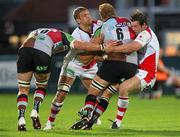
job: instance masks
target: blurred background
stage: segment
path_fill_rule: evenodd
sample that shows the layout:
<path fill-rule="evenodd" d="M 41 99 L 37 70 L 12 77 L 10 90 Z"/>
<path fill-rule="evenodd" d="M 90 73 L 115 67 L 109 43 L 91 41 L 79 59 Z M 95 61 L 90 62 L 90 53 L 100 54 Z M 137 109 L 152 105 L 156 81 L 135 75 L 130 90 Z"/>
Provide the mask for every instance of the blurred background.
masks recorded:
<path fill-rule="evenodd" d="M 24 40 L 30 31 L 42 27 L 53 27 L 61 29 L 67 32 L 71 33 L 76 26 L 76 24 L 72 16 L 72 11 L 78 6 L 84 6 L 90 9 L 91 14 L 95 19 L 99 19 L 98 10 L 99 5 L 105 2 L 111 3 L 116 9 L 118 16 L 129 17 L 132 12 L 137 8 L 145 12 L 148 16 L 149 20 L 149 24 L 156 33 L 159 39 L 161 48 L 163 52 L 162 59 L 166 67 L 176 76 L 180 76 L 180 0 L 97 0 L 65 0 L 67 1 L 61 0 L 0 0 L 0 92 L 17 92 L 16 69 L 17 50 Z M 53 57 L 52 66 L 53 71 L 50 79 L 48 88 L 50 92 L 56 91 L 56 85 L 59 73 L 63 60 L 64 54 Z M 164 84 L 162 88 L 163 92 L 170 94 L 174 92 L 175 86 L 172 84 Z M 82 92 L 86 89 L 79 83 L 78 79 L 72 90 L 78 92 Z"/>

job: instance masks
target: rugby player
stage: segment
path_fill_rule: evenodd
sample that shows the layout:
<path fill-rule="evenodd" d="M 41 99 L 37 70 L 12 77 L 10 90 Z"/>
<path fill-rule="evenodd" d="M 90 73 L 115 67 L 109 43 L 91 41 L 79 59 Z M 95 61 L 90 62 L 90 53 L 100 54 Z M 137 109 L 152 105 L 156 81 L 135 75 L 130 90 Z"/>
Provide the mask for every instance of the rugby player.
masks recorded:
<path fill-rule="evenodd" d="M 98 111 L 99 115 L 104 112 L 107 107 L 109 102 L 109 98 L 102 96 L 97 106 L 96 102 L 96 98 L 99 94 L 107 89 L 110 93 L 116 93 L 117 91 L 114 85 L 118 84 L 121 79 L 128 79 L 132 77 L 136 74 L 137 66 L 138 62 L 137 61 L 137 52 L 133 52 L 129 54 L 124 54 L 114 53 L 106 55 L 106 57 L 104 54 L 104 60 L 101 67 L 99 69 L 88 90 L 88 94 L 86 97 L 85 101 L 85 105 L 82 110 L 85 115 L 84 116 L 81 120 L 74 124 L 71 128 L 74 129 L 80 129 L 91 128 L 92 125 L 89 124 L 90 121 L 94 121 L 90 123 L 93 123 L 97 119 L 95 114 L 92 117 L 92 112 L 94 112 Z M 104 34 L 104 44 L 110 40 L 116 40 L 121 43 L 126 43 L 133 40 L 135 38 L 135 34 L 133 30 L 132 30 L 130 26 L 130 22 L 128 19 L 116 16 L 114 7 L 110 4 L 109 3 L 105 3 L 99 6 L 99 12 L 101 17 L 104 22 L 102 26 L 101 30 L 98 31 L 103 34 Z"/>
<path fill-rule="evenodd" d="M 31 117 L 33 122 L 34 129 L 40 129 L 41 127 L 40 121 L 39 118 L 39 109 L 40 105 L 43 101 L 46 93 L 46 89 L 48 81 L 50 74 L 50 66 L 51 56 L 53 52 L 67 50 L 73 48 L 90 51 L 99 50 L 102 48 L 99 44 L 95 44 L 88 42 L 84 42 L 77 40 L 74 39 L 71 35 L 60 30 L 59 30 L 52 28 L 40 28 L 42 29 L 38 29 L 31 32 L 20 48 L 18 54 L 17 67 L 17 71 L 18 87 L 19 89 L 17 97 L 18 119 L 18 130 L 21 131 L 26 131 L 25 113 L 28 102 L 28 95 L 30 87 L 30 82 L 32 78 L 33 74 L 36 80 L 36 90 L 34 96 L 34 105 L 31 113 Z"/>
<path fill-rule="evenodd" d="M 44 130 L 50 130 L 54 126 L 54 122 L 56 118 L 57 115 L 61 109 L 66 96 L 67 96 L 77 76 L 78 77 L 79 77 L 85 87 L 88 88 L 98 69 L 96 61 L 94 59 L 94 55 L 86 55 L 87 51 L 83 51 L 84 55 L 78 55 L 79 50 L 75 49 L 71 49 L 68 53 L 64 59 L 64 62 L 60 73 L 57 92 L 53 100 L 51 105 L 51 109 L 49 117 L 44 128 Z M 72 35 L 75 39 L 85 41 L 90 41 L 96 30 L 98 28 L 102 25 L 101 21 L 94 21 L 91 16 L 89 10 L 85 7 L 77 7 L 73 12 L 73 16 L 78 26 L 73 32 Z M 98 119 L 99 124 L 101 123 L 100 119 L 99 121 Z"/>
<path fill-rule="evenodd" d="M 122 120 L 127 109 L 129 104 L 128 97 L 129 93 L 137 91 L 141 91 L 146 90 L 153 87 L 156 79 L 157 66 L 159 57 L 159 42 L 156 35 L 148 25 L 147 18 L 143 13 L 137 10 L 137 11 L 133 13 L 130 19 L 131 21 L 132 28 L 136 33 L 137 37 L 131 42 L 122 45 L 116 46 L 112 46 L 113 42 L 114 41 L 108 42 L 104 50 L 108 53 L 122 53 L 127 54 L 131 53 L 135 51 L 138 51 L 138 70 L 135 76 L 132 77 L 126 80 L 119 85 L 118 90 L 119 88 L 119 93 L 117 114 L 116 118 L 111 127 L 113 129 L 117 129 L 121 126 Z M 93 121 L 101 115 L 104 110 L 101 104 L 98 104 L 95 109 L 92 116 L 90 121 L 87 125 L 91 125 L 88 127 L 92 127 Z M 113 93 L 107 92 L 101 97 L 111 97 Z"/>

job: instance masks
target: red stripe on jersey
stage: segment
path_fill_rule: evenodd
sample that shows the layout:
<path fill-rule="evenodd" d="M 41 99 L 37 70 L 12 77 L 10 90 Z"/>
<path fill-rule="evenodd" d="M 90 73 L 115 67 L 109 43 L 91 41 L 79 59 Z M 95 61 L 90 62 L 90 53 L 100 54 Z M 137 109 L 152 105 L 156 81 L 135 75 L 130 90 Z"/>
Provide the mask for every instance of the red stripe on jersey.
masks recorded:
<path fill-rule="evenodd" d="M 122 108 L 118 107 L 118 110 L 121 112 L 125 112 L 127 108 Z"/>
<path fill-rule="evenodd" d="M 136 33 L 131 29 L 133 28 L 129 27 L 130 37 L 133 41 L 136 37 Z"/>
<path fill-rule="evenodd" d="M 115 17 L 115 18 L 117 22 L 117 23 L 130 22 L 127 18 Z"/>
<path fill-rule="evenodd" d="M 152 34 L 151 31 L 149 27 L 148 26 L 146 30 L 151 36 L 152 38 Z"/>
<path fill-rule="evenodd" d="M 156 54 L 155 53 L 147 57 L 146 58 L 139 66 L 140 69 L 145 70 L 148 72 L 147 76 L 145 77 L 145 81 L 148 83 L 153 79 L 155 78 L 156 68 L 157 68 L 156 65 Z"/>
<path fill-rule="evenodd" d="M 36 94 L 37 93 L 44 95 L 45 95 L 45 92 L 42 90 L 36 90 Z"/>
<path fill-rule="evenodd" d="M 98 20 L 93 20 L 92 23 L 97 24 Z"/>
<path fill-rule="evenodd" d="M 89 69 L 93 67 L 96 63 L 96 61 L 94 60 L 92 61 L 87 65 L 86 66 L 82 66 L 83 69 Z"/>
<path fill-rule="evenodd" d="M 46 34 L 52 39 L 53 43 L 56 43 L 62 41 L 62 33 L 59 31 L 55 29 L 53 29 Z"/>

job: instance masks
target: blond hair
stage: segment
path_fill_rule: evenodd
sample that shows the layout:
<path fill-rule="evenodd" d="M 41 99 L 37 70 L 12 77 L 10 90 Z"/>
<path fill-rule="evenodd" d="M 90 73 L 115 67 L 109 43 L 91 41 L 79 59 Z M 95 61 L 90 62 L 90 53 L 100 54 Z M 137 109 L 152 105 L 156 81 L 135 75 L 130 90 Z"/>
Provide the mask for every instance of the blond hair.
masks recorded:
<path fill-rule="evenodd" d="M 111 4 L 107 3 L 102 3 L 104 4 L 99 5 L 99 13 L 102 18 L 102 19 L 106 19 L 106 18 L 115 16 L 115 10 L 113 6 Z"/>
<path fill-rule="evenodd" d="M 80 13 L 83 11 L 88 10 L 86 7 L 77 7 L 73 12 L 73 16 L 75 20 L 79 18 Z"/>

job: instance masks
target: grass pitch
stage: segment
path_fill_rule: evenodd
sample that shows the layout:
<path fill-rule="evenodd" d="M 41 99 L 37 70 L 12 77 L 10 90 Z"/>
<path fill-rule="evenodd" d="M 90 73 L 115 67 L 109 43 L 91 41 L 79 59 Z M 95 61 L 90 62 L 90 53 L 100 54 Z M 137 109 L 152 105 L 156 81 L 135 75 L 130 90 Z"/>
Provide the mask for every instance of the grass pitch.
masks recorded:
<path fill-rule="evenodd" d="M 17 115 L 16 98 L 16 94 L 0 94 L 0 137 L 125 137 L 173 137 L 180 137 L 180 101 L 173 96 L 164 96 L 158 100 L 150 100 L 140 99 L 136 96 L 131 96 L 130 101 L 129 108 L 124 118 L 122 128 L 117 130 L 113 130 L 109 128 L 111 124 L 107 119 L 112 119 L 114 120 L 116 112 L 117 106 L 117 96 L 115 96 L 111 99 L 109 107 L 106 111 L 101 118 L 103 124 L 99 126 L 94 125 L 93 130 L 88 131 L 78 130 L 80 131 L 69 130 L 70 126 L 75 122 L 78 117 L 77 112 L 82 106 L 84 102 L 85 94 L 70 94 L 66 99 L 63 107 L 56 120 L 54 129 L 50 131 L 36 130 L 33 129 L 32 124 L 30 117 L 30 113 L 32 108 L 33 101 L 33 96 L 30 94 L 28 104 L 26 115 L 26 124 L 27 132 L 17 132 Z M 47 95 L 45 100 L 41 106 L 40 111 L 40 115 L 42 126 L 46 123 L 50 109 L 50 104 L 55 94 Z"/>

